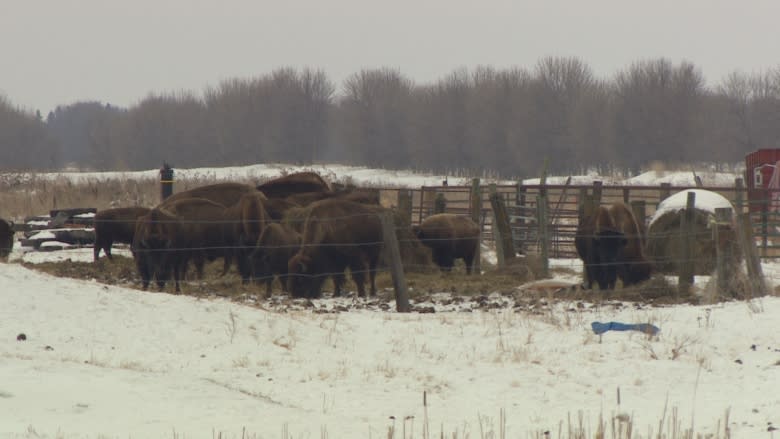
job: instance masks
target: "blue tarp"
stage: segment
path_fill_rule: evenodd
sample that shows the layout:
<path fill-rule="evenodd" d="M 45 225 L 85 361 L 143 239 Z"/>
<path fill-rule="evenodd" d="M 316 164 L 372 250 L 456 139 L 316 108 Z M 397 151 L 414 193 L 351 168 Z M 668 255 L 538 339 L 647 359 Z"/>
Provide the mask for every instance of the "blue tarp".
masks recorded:
<path fill-rule="evenodd" d="M 617 322 L 608 322 L 604 323 L 600 322 L 592 322 L 591 327 L 594 333 L 600 335 L 610 330 L 617 331 L 626 331 L 630 330 L 639 331 L 651 335 L 656 335 L 660 330 L 659 328 L 651 324 L 646 323 L 634 324 L 628 324 Z"/>

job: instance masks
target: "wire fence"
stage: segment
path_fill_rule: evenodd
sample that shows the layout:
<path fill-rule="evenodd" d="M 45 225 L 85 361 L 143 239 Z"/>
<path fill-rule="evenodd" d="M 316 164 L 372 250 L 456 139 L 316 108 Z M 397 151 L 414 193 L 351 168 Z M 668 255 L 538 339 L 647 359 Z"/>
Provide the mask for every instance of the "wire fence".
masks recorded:
<path fill-rule="evenodd" d="M 653 217 L 660 202 L 676 193 L 694 187 L 650 186 L 604 186 L 597 182 L 591 185 L 497 185 L 481 186 L 476 179 L 471 186 L 428 186 L 418 189 L 376 188 L 382 205 L 393 208 L 397 214 L 395 232 L 399 246 L 404 250 L 420 245 L 412 229 L 436 213 L 449 213 L 472 218 L 480 227 L 479 241 L 499 251 L 498 241 L 504 236 L 510 240 L 516 252 L 531 258 L 575 259 L 579 257 L 575 244 L 581 206 L 590 197 L 596 198 L 601 206 L 617 202 L 630 203 L 640 223 L 645 224 Z M 757 243 L 761 258 L 780 256 L 780 213 L 775 212 L 780 205 L 780 194 L 769 191 L 751 193 L 736 183 L 734 187 L 697 188 L 718 193 L 734 205 L 737 213 L 746 213 L 752 223 L 751 242 Z M 301 245 L 260 245 L 234 240 L 221 242 L 213 236 L 203 238 L 202 242 L 184 241 L 169 243 L 172 247 L 148 248 L 146 252 L 203 252 L 211 254 L 234 252 L 264 252 L 320 247 L 327 250 L 340 248 L 346 251 L 357 248 L 383 246 L 384 238 L 378 235 L 373 239 L 340 239 L 323 242 L 304 239 Z M 716 265 L 718 245 L 714 244 L 711 227 L 705 226 L 683 232 L 679 227 L 653 231 L 644 236 L 645 244 L 649 240 L 664 241 L 667 249 L 676 247 L 683 237 L 703 244 L 689 256 L 673 252 L 648 255 L 648 259 L 668 273 L 690 262 L 708 268 Z M 227 229 L 255 225 L 265 225 L 267 221 L 248 219 L 240 222 L 234 219 L 218 218 L 204 219 L 178 218 L 171 223 L 190 226 L 205 224 Z M 328 220 L 334 225 L 358 231 L 372 214 L 359 213 L 316 219 L 321 224 Z M 426 244 L 435 245 L 447 242 L 454 246 L 471 239 L 467 237 L 427 237 Z M 299 218 L 287 218 L 282 222 L 301 233 L 312 219 L 304 215 Z M 403 268 L 411 270 L 423 270 L 432 266 L 409 258 L 403 261 Z M 496 199 L 504 206 L 508 230 L 501 232 Z M 122 222 L 122 220 L 95 220 L 96 227 Z M 168 220 L 155 221 L 154 226 L 169 226 Z M 582 240 L 597 237 L 579 234 Z M 744 254 L 744 250 L 737 248 L 731 253 Z M 334 272 L 326 272 L 322 276 L 339 275 Z M 640 238 L 627 236 L 628 240 Z"/>

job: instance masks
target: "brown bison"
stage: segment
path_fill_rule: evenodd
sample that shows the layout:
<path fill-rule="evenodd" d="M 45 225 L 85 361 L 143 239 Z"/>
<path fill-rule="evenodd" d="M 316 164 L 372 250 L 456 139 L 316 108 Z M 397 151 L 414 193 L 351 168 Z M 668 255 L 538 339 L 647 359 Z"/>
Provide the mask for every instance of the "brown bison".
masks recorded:
<path fill-rule="evenodd" d="M 341 192 L 336 192 L 320 194 L 314 193 L 304 193 L 286 197 L 285 201 L 293 203 L 298 207 L 290 207 L 286 209 L 280 222 L 298 233 L 303 233 L 305 222 L 311 210 L 321 203 L 325 202 L 329 203 L 335 200 L 338 200 L 379 206 L 379 192 L 373 191 L 357 190 L 359 191 Z"/>
<path fill-rule="evenodd" d="M 375 272 L 383 245 L 383 236 L 381 223 L 378 215 L 384 210 L 380 207 L 336 199 L 321 201 L 312 206 L 305 223 L 300 250 L 288 262 L 288 289 L 293 297 L 320 297 L 322 284 L 328 276 L 334 276 L 334 296 L 341 294 L 344 270 L 349 267 L 359 295 L 365 297 L 364 286 L 366 271 L 369 277 L 371 295 L 375 294 Z"/>
<path fill-rule="evenodd" d="M 300 205 L 286 200 L 287 199 L 273 198 L 268 198 L 265 202 L 266 210 L 270 217 L 272 221 L 278 222 L 282 221 L 284 216 L 288 210 L 300 207 Z"/>
<path fill-rule="evenodd" d="M 625 286 L 648 279 L 651 272 L 651 266 L 644 257 L 642 249 L 643 245 L 642 229 L 629 208 L 622 203 L 617 203 L 609 207 L 599 206 L 591 212 L 586 212 L 581 208 L 579 224 L 575 237 L 575 247 L 584 265 L 585 287 L 591 289 L 595 281 L 601 289 L 613 289 L 619 275 Z"/>
<path fill-rule="evenodd" d="M 361 203 L 380 205 L 379 192 L 375 190 L 359 189 L 334 192 L 309 192 L 294 194 L 284 198 L 288 201 L 301 206 L 305 206 L 321 200 L 334 198 Z"/>
<path fill-rule="evenodd" d="M 479 244 L 480 227 L 468 217 L 451 214 L 443 213 L 427 217 L 419 226 L 413 226 L 413 230 L 419 241 L 431 249 L 433 261 L 439 266 L 441 270 L 447 272 L 451 271 L 456 259 L 463 259 L 467 274 L 471 274 Z"/>
<path fill-rule="evenodd" d="M 250 256 L 252 262 L 254 278 L 265 281 L 267 294 L 271 295 L 274 276 L 278 277 L 283 289 L 287 292 L 287 284 L 288 262 L 300 250 L 301 240 L 301 235 L 288 227 L 275 223 L 268 224 L 256 243 L 256 247 Z"/>
<path fill-rule="evenodd" d="M 205 199 L 192 198 L 178 200 L 163 207 L 154 208 L 146 215 L 138 219 L 133 244 L 133 253 L 142 278 L 144 288 L 147 288 L 152 275 L 156 277 L 158 286 L 162 289 L 172 273 L 177 293 L 181 291 L 180 282 L 184 277 L 188 262 L 193 259 L 201 277 L 204 260 L 213 260 L 220 256 L 225 257 L 227 246 L 224 237 L 224 206 Z"/>
<path fill-rule="evenodd" d="M 268 181 L 255 187 L 262 192 L 269 198 L 285 198 L 293 194 L 308 192 L 330 192 L 331 188 L 320 175 L 314 172 L 298 172 L 279 177 Z"/>
<path fill-rule="evenodd" d="M 0 259 L 5 260 L 9 255 L 13 247 L 14 241 L 14 223 L 6 220 L 0 219 Z"/>
<path fill-rule="evenodd" d="M 224 242 L 230 248 L 226 249 L 223 275 L 227 272 L 233 259 L 235 260 L 243 282 L 248 284 L 252 273 L 249 256 L 265 227 L 272 221 L 265 208 L 266 197 L 262 193 L 256 192 L 243 195 L 239 201 L 232 206 L 227 208 L 224 213 L 225 218 L 223 230 Z"/>
<path fill-rule="evenodd" d="M 619 202 L 610 206 L 609 211 L 616 226 L 624 235 L 626 239 L 626 245 L 619 250 L 618 256 L 617 277 L 622 280 L 623 286 L 629 286 L 649 279 L 653 270 L 653 266 L 644 255 L 644 249 L 646 244 L 644 223 L 637 220 L 632 211 L 626 204 Z"/>
<path fill-rule="evenodd" d="M 96 213 L 94 217 L 94 228 L 95 240 L 93 248 L 93 260 L 98 262 L 100 250 L 103 250 L 108 259 L 112 260 L 111 250 L 114 242 L 119 242 L 128 244 L 132 244 L 135 231 L 136 219 L 149 213 L 151 209 L 143 207 L 124 207 L 102 210 Z"/>
<path fill-rule="evenodd" d="M 204 199 L 227 206 L 231 206 L 238 202 L 243 195 L 253 193 L 257 193 L 257 191 L 253 186 L 245 184 L 230 182 L 225 182 L 202 186 L 176 193 L 164 200 L 159 206 L 165 206 L 182 199 L 195 198 Z"/>

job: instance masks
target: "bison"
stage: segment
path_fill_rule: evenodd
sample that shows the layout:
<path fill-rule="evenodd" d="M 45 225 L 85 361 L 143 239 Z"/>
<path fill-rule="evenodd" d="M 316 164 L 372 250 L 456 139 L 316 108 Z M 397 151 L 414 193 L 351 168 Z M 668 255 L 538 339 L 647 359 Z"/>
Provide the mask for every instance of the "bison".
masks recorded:
<path fill-rule="evenodd" d="M 166 206 L 183 199 L 194 198 L 204 199 L 227 206 L 231 206 L 238 202 L 243 195 L 259 192 L 253 186 L 240 183 L 226 182 L 202 186 L 176 193 L 163 201 L 159 206 Z"/>
<path fill-rule="evenodd" d="M 361 203 L 380 205 L 379 192 L 375 190 L 357 189 L 351 189 L 349 190 L 334 192 L 309 192 L 294 194 L 284 198 L 288 201 L 301 206 L 306 206 L 315 202 L 322 200 L 334 198 Z"/>
<path fill-rule="evenodd" d="M 266 197 L 260 192 L 245 194 L 239 201 L 224 211 L 225 216 L 223 230 L 224 241 L 230 248 L 226 249 L 223 275 L 227 272 L 234 258 L 243 282 L 248 283 L 251 276 L 251 268 L 249 255 L 266 226 L 270 223 L 271 219 L 265 208 Z"/>
<path fill-rule="evenodd" d="M 94 228 L 95 240 L 93 248 L 93 260 L 98 261 L 101 248 L 110 261 L 112 259 L 111 250 L 114 242 L 119 242 L 128 244 L 132 244 L 135 231 L 136 219 L 149 213 L 151 209 L 143 207 L 124 207 L 102 210 L 96 213 L 94 217 Z"/>
<path fill-rule="evenodd" d="M 626 286 L 648 279 L 652 270 L 651 264 L 644 258 L 643 247 L 642 226 L 638 223 L 630 209 L 623 203 L 616 203 L 608 208 L 603 206 L 595 207 L 592 212 L 587 212 L 581 207 L 579 223 L 575 237 L 575 247 L 584 265 L 585 287 L 591 289 L 595 281 L 601 289 L 613 289 L 619 276 Z"/>
<path fill-rule="evenodd" d="M 314 193 L 303 193 L 287 197 L 285 200 L 295 205 L 286 209 L 280 222 L 298 233 L 303 233 L 306 219 L 311 211 L 319 204 L 324 202 L 328 203 L 338 200 L 379 206 L 379 194 L 375 191 L 371 191 L 357 190 L 359 191 L 341 192 L 334 192 L 322 194 Z"/>
<path fill-rule="evenodd" d="M 266 210 L 270 217 L 272 221 L 277 222 L 282 221 L 286 213 L 291 209 L 300 207 L 301 206 L 285 199 L 273 198 L 268 198 L 265 202 Z"/>
<path fill-rule="evenodd" d="M 331 188 L 320 175 L 314 172 L 300 172 L 279 177 L 268 181 L 257 186 L 256 189 L 262 192 L 269 198 L 285 198 L 293 194 L 309 192 L 331 192 Z"/>
<path fill-rule="evenodd" d="M 0 259 L 4 260 L 7 259 L 9 255 L 12 250 L 14 242 L 14 223 L 0 218 Z"/>
<path fill-rule="evenodd" d="M 617 202 L 609 207 L 609 212 L 617 228 L 625 235 L 626 245 L 620 248 L 618 254 L 617 276 L 622 282 L 624 286 L 629 286 L 649 279 L 653 270 L 653 266 L 644 255 L 645 239 L 645 230 L 644 223 L 637 220 L 632 211 L 625 203 Z"/>
<path fill-rule="evenodd" d="M 427 217 L 419 226 L 413 226 L 413 231 L 420 242 L 431 249 L 433 261 L 439 266 L 442 271 L 450 272 L 456 259 L 463 259 L 467 274 L 471 274 L 475 259 L 478 253 L 480 228 L 474 221 L 467 217 L 453 214 L 442 213 Z"/>
<path fill-rule="evenodd" d="M 378 215 L 384 210 L 380 207 L 336 199 L 319 201 L 313 205 L 306 219 L 300 249 L 288 262 L 288 290 L 295 297 L 320 297 L 322 284 L 328 276 L 334 276 L 334 296 L 340 295 L 343 282 L 343 273 L 346 268 L 350 268 L 352 278 L 356 285 L 359 296 L 366 297 L 364 286 L 366 271 L 369 277 L 371 294 L 375 295 L 375 272 L 383 245 L 383 236 L 381 222 Z"/>
<path fill-rule="evenodd" d="M 287 292 L 287 285 L 288 261 L 298 252 L 301 242 L 301 235 L 288 227 L 276 223 L 272 223 L 266 226 L 256 243 L 256 247 L 249 257 L 252 262 L 254 277 L 265 281 L 267 293 L 270 297 L 272 290 L 272 284 L 274 276 L 278 277 L 283 289 Z"/>
<path fill-rule="evenodd" d="M 133 251 L 143 282 L 143 287 L 147 288 L 152 275 L 156 276 L 158 285 L 162 289 L 171 273 L 173 274 L 176 292 L 180 292 L 180 282 L 183 278 L 189 261 L 194 259 L 198 273 L 202 276 L 203 263 L 206 259 L 213 260 L 220 256 L 224 257 L 227 247 L 224 237 L 224 206 L 206 199 L 192 198 L 178 200 L 163 207 L 154 208 L 146 215 L 138 219 L 133 245 Z"/>

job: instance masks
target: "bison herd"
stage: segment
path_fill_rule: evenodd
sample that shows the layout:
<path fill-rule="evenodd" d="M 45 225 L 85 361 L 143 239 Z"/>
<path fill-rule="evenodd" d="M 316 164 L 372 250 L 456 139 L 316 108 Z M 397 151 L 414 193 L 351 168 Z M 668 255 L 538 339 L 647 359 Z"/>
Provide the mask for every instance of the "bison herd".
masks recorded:
<path fill-rule="evenodd" d="M 101 248 L 110 260 L 113 242 L 129 243 L 144 290 L 154 281 L 161 290 L 171 279 L 178 293 L 190 263 L 194 266 L 199 277 L 203 276 L 204 263 L 223 259 L 223 275 L 234 265 L 245 284 L 252 281 L 265 283 L 268 295 L 275 276 L 293 297 L 320 298 L 323 282 L 332 277 L 335 295 L 342 294 L 348 267 L 359 296 L 366 296 L 366 280 L 372 295 L 376 293 L 375 276 L 384 249 L 384 238 L 380 216 L 389 209 L 380 206 L 378 192 L 360 189 L 334 190 L 316 173 L 302 172 L 281 177 L 256 186 L 237 183 L 220 183 L 196 188 L 172 195 L 154 208 L 129 207 L 103 210 L 95 215 L 94 261 L 98 261 Z M 431 216 L 413 230 L 421 243 L 430 248 L 435 262 L 445 271 L 451 270 L 455 258 L 463 258 L 470 274 L 478 244 L 479 227 L 467 218 L 444 214 Z"/>

